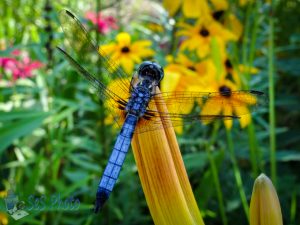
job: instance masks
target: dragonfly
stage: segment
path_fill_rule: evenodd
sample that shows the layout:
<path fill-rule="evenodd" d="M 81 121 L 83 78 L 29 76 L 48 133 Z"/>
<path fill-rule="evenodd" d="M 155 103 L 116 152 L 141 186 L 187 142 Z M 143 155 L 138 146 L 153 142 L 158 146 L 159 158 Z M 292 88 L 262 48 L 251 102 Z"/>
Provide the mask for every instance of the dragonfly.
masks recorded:
<path fill-rule="evenodd" d="M 182 125 L 182 120 L 186 123 L 191 123 L 199 121 L 211 121 L 217 119 L 233 119 L 240 118 L 243 114 L 250 113 L 238 109 L 242 107 L 241 102 L 255 99 L 259 100 L 264 94 L 263 92 L 251 90 L 239 91 L 234 91 L 224 88 L 218 92 L 160 92 L 158 87 L 164 76 L 164 72 L 162 67 L 158 63 L 150 61 L 145 61 L 140 64 L 136 73 L 130 78 L 124 71 L 105 55 L 101 47 L 97 45 L 80 21 L 70 10 L 64 9 L 59 14 L 59 18 L 66 40 L 65 49 L 58 47 L 58 50 L 63 54 L 65 58 L 71 65 L 75 69 L 86 79 L 96 91 L 102 101 L 120 127 L 120 131 L 117 137 L 110 156 L 99 183 L 97 190 L 94 211 L 96 213 L 100 210 L 108 199 L 116 183 L 126 156 L 131 144 L 134 133 L 141 133 L 169 127 Z M 220 104 L 222 105 L 227 104 L 226 98 L 233 97 L 238 100 L 231 104 L 237 113 L 229 115 L 221 114 L 202 115 L 198 112 L 192 113 L 185 112 L 196 103 L 203 104 L 208 101 L 212 101 L 211 105 Z M 167 107 L 167 110 L 163 110 L 157 105 L 163 105 Z M 100 73 L 94 68 L 98 66 L 102 69 Z M 252 111 L 254 104 L 248 109 Z M 254 106 L 258 106 L 258 100 Z"/>

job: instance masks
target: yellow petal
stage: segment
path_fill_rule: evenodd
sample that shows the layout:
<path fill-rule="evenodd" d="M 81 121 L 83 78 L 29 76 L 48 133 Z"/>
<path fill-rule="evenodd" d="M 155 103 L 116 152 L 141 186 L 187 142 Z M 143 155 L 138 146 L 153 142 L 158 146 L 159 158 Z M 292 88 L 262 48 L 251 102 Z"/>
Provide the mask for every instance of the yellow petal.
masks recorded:
<path fill-rule="evenodd" d="M 209 9 L 208 4 L 206 0 L 184 0 L 182 8 L 183 13 L 185 17 L 192 18 L 205 17 L 210 14 L 209 13 L 210 10 Z"/>
<path fill-rule="evenodd" d="M 281 209 L 278 197 L 275 189 L 270 179 L 266 175 L 262 174 L 255 180 L 253 189 L 252 194 L 250 205 L 250 225 L 283 225 Z"/>
<path fill-rule="evenodd" d="M 108 55 L 115 51 L 116 51 L 116 44 L 112 43 L 110 44 L 102 45 L 100 46 L 101 50 L 98 51 L 102 51 L 99 53 L 105 53 L 103 54 Z"/>
<path fill-rule="evenodd" d="M 224 105 L 223 103 L 223 115 L 226 115 L 231 116 L 233 114 L 232 110 L 232 106 L 231 106 L 229 101 L 227 101 L 227 103 L 226 101 Z M 227 119 L 229 120 L 224 120 L 224 123 L 227 130 L 228 128 L 228 130 L 232 128 L 233 121 L 231 120 L 233 119 Z"/>
<path fill-rule="evenodd" d="M 200 212 L 198 208 L 190 186 L 173 128 L 168 128 L 164 127 L 164 129 L 157 130 L 140 134 L 135 134 L 132 143 L 134 156 L 136 161 L 140 178 L 150 212 L 156 225 L 176 224 L 195 225 L 204 225 Z M 167 112 L 166 107 L 159 104 L 157 104 L 158 109 L 161 111 Z"/>
<path fill-rule="evenodd" d="M 168 11 L 170 16 L 173 16 L 178 10 L 181 4 L 181 0 L 163 0 L 163 4 L 164 8 Z"/>
<path fill-rule="evenodd" d="M 127 74 L 131 74 L 133 73 L 134 65 L 133 61 L 128 57 L 124 56 L 122 56 L 120 60 L 120 64 L 123 68 L 124 70 Z"/>
<path fill-rule="evenodd" d="M 136 41 L 132 44 L 132 48 L 136 48 L 139 49 L 149 47 L 152 45 L 152 42 L 148 40 L 138 40 L 140 41 Z"/>
<path fill-rule="evenodd" d="M 234 107 L 235 115 L 239 116 L 240 114 L 241 116 L 240 121 L 239 121 L 242 128 L 245 128 L 251 121 L 251 115 L 247 107 L 245 106 L 247 105 L 242 105 L 238 107 Z"/>
<path fill-rule="evenodd" d="M 230 31 L 234 33 L 237 37 L 238 38 L 240 38 L 242 34 L 243 30 L 243 26 L 236 16 L 235 15 L 230 13 L 228 17 L 226 17 L 225 23 L 226 27 L 228 27 Z"/>
<path fill-rule="evenodd" d="M 129 46 L 131 42 L 131 38 L 129 34 L 124 32 L 120 33 L 119 33 L 116 38 L 116 39 L 120 46 Z"/>
<path fill-rule="evenodd" d="M 223 10 L 227 10 L 228 8 L 228 4 L 227 0 L 210 0 L 214 6 L 214 8 L 216 11 Z"/>
<path fill-rule="evenodd" d="M 181 76 L 178 72 L 174 71 L 171 70 L 166 68 L 165 70 L 165 74 L 164 78 L 161 83 L 161 90 L 164 92 L 172 92 L 176 90 L 176 86 L 177 86 Z"/>
<path fill-rule="evenodd" d="M 221 112 L 221 104 L 214 104 L 216 103 L 212 100 L 207 100 L 203 106 L 200 114 L 201 116 L 212 115 L 219 115 Z M 213 121 L 213 120 L 206 119 L 208 120 L 203 120 L 203 124 L 207 124 Z M 200 105 L 203 103 L 199 103 Z"/>

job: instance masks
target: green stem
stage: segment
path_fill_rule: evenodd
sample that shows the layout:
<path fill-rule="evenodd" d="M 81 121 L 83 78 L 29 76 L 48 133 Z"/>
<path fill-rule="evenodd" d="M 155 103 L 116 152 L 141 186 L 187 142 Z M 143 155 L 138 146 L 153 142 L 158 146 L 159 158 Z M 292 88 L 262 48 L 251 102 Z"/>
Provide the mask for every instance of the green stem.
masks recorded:
<path fill-rule="evenodd" d="M 291 203 L 290 216 L 290 220 L 291 224 L 296 224 L 295 221 L 297 209 L 297 192 L 295 191 L 293 191 L 291 198 Z"/>
<path fill-rule="evenodd" d="M 228 224 L 228 220 L 226 216 L 224 203 L 223 196 L 221 188 L 220 181 L 218 174 L 216 165 L 214 159 L 214 157 L 212 156 L 210 148 L 215 142 L 217 135 L 219 127 L 220 127 L 219 122 L 215 122 L 214 125 L 213 130 L 210 141 L 208 142 L 206 146 L 206 150 L 210 164 L 210 166 L 212 173 L 213 178 L 217 194 L 217 196 L 220 208 L 221 220 L 222 218 L 223 225 L 227 225 Z"/>
<path fill-rule="evenodd" d="M 274 21 L 272 8 L 271 6 L 271 11 L 269 17 L 269 27 L 268 48 L 268 66 L 269 88 L 269 112 L 270 134 L 270 156 L 271 176 L 272 180 L 275 186 L 276 186 L 277 182 L 276 169 L 276 147 L 275 126 L 275 103 L 274 82 Z"/>
<path fill-rule="evenodd" d="M 255 128 L 253 123 L 251 122 L 248 126 L 249 143 L 250 151 L 250 157 L 252 168 L 252 172 L 253 178 L 256 178 L 258 175 L 258 162 L 257 164 L 258 156 L 258 148 L 257 141 L 255 133 Z"/>
<path fill-rule="evenodd" d="M 238 167 L 236 157 L 235 155 L 233 141 L 232 136 L 230 130 L 227 130 L 226 128 L 226 133 L 230 157 L 233 167 L 234 174 L 236 182 L 239 192 L 243 207 L 244 210 L 248 221 L 249 221 L 249 207 L 247 201 L 246 195 L 244 191 L 243 186 L 241 175 Z"/>
<path fill-rule="evenodd" d="M 244 31 L 242 43 L 242 60 L 244 65 L 246 66 L 247 64 L 247 55 L 248 43 L 249 39 L 248 39 L 250 27 L 250 19 L 252 4 L 249 4 L 247 5 L 246 14 L 245 22 Z"/>
<path fill-rule="evenodd" d="M 247 89 L 249 85 L 251 67 L 253 67 L 254 58 L 256 50 L 256 43 L 258 31 L 259 19 L 259 12 L 258 14 L 259 6 L 259 1 L 254 1 L 253 4 L 254 5 L 253 7 L 252 14 L 254 19 L 251 32 L 250 46 L 249 51 L 248 65 L 249 69 L 247 70 L 246 71 L 247 85 Z"/>
<path fill-rule="evenodd" d="M 258 12 L 260 4 L 259 1 L 254 1 L 253 3 L 248 5 L 246 19 L 246 27 L 243 45 L 243 62 L 245 66 L 246 70 L 244 71 L 243 88 L 249 89 L 249 83 L 251 76 L 250 77 L 251 72 L 251 68 L 253 65 L 256 49 L 256 43 L 258 31 L 259 23 Z M 258 159 L 259 161 L 258 152 L 258 145 L 255 133 L 255 128 L 253 123 L 251 122 L 248 127 L 248 131 L 250 151 L 250 156 L 252 168 L 252 174 L 255 179 L 258 175 Z M 246 52 L 248 48 L 247 43 L 249 37 L 251 37 L 250 40 L 248 58 Z M 253 23 L 250 24 L 250 14 L 253 19 Z"/>

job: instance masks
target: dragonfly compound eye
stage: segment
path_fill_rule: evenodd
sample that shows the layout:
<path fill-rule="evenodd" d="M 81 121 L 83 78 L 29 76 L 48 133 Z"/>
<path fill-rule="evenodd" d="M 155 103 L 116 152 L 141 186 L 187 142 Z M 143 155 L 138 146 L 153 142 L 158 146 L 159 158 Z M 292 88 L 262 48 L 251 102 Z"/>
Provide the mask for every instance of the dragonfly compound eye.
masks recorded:
<path fill-rule="evenodd" d="M 164 76 L 164 72 L 161 66 L 158 64 L 154 62 L 148 61 L 144 61 L 140 66 L 138 70 L 138 73 L 139 77 L 150 77 L 158 83 L 162 80 Z"/>

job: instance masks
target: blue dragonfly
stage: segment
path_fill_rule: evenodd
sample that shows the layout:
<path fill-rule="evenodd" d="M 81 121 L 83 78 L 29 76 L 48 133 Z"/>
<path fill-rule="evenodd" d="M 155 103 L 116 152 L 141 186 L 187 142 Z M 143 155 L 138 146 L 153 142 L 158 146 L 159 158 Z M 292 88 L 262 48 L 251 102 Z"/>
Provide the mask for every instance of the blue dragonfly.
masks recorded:
<path fill-rule="evenodd" d="M 106 57 L 101 48 L 97 46 L 84 27 L 73 13 L 66 9 L 61 11 L 59 17 L 67 42 L 66 44 L 68 52 L 63 49 L 58 47 L 58 49 L 68 61 L 96 90 L 100 98 L 106 107 L 110 111 L 121 130 L 116 140 L 103 174 L 98 186 L 94 211 L 97 212 L 103 207 L 114 187 L 125 159 L 127 153 L 134 133 L 140 133 L 159 129 L 167 127 L 181 125 L 183 120 L 186 123 L 200 121 L 210 121 L 216 119 L 233 119 L 238 118 L 247 112 L 238 109 L 242 107 L 242 102 L 249 102 L 257 98 L 256 105 L 249 106 L 251 110 L 259 104 L 260 100 L 264 94 L 261 92 L 252 90 L 242 91 L 232 91 L 228 88 L 224 87 L 217 92 L 159 92 L 158 87 L 160 82 L 164 76 L 163 68 L 159 64 L 149 61 L 142 62 L 137 71 L 131 78 L 119 67 Z M 196 103 L 200 103 L 204 104 L 208 101 L 214 104 L 219 104 L 224 105 L 229 103 L 225 98 L 233 97 L 237 100 L 230 106 L 236 109 L 234 114 L 227 115 L 221 114 L 202 115 L 198 112 L 186 114 L 186 109 L 190 109 Z M 157 110 L 157 104 L 165 104 L 168 112 Z M 101 73 L 97 72 L 97 67 L 102 69 Z"/>

